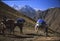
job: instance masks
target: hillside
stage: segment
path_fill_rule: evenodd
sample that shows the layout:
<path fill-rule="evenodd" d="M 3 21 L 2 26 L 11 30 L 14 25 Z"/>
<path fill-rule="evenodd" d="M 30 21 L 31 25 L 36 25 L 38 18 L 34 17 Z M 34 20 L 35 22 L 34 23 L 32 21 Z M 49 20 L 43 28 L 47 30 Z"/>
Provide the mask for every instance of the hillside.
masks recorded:
<path fill-rule="evenodd" d="M 0 2 L 0 17 L 1 17 L 5 15 L 8 17 L 17 19 L 15 18 L 23 18 L 28 22 L 34 24 L 35 23 L 34 20 L 29 17 L 25 15 L 24 15 L 16 10 L 10 7 L 4 3 L 2 2 Z"/>
<path fill-rule="evenodd" d="M 49 27 L 55 31 L 59 32 L 60 34 L 60 8 L 53 8 L 46 10 L 47 14 L 46 12 L 45 19 L 49 25 Z"/>

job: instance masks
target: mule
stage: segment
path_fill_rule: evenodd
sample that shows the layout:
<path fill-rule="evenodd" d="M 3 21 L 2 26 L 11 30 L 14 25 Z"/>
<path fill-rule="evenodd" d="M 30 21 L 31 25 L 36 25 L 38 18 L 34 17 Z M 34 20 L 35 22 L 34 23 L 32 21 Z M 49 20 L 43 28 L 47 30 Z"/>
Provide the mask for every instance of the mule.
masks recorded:
<path fill-rule="evenodd" d="M 46 23 L 40 24 L 42 23 L 36 23 L 35 28 L 36 33 L 38 33 L 39 29 L 41 32 L 41 30 L 45 32 L 44 33 L 46 34 L 47 37 L 48 33 L 48 25 Z"/>
<path fill-rule="evenodd" d="M 9 19 L 10 20 L 5 19 L 4 18 L 2 22 L 5 24 L 6 28 L 5 30 L 9 31 L 9 33 L 13 32 L 14 35 L 14 30 L 16 26 L 18 26 L 20 30 L 20 33 L 23 33 L 23 28 L 25 20 L 24 19 L 22 20 L 15 20 Z M 16 24 L 15 22 L 16 21 Z"/>
<path fill-rule="evenodd" d="M 10 34 L 13 30 L 13 34 L 14 34 L 14 30 L 15 26 L 14 20 L 10 19 L 11 20 L 5 20 L 1 21 L 5 24 L 5 27 L 6 25 L 5 32 L 6 30 L 9 31 Z"/>

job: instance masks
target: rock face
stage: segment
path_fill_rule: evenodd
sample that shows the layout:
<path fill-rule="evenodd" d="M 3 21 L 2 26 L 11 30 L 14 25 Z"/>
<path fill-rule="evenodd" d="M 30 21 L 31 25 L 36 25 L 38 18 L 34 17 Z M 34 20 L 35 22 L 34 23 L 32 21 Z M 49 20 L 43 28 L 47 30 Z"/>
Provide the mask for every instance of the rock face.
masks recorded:
<path fill-rule="evenodd" d="M 32 18 L 33 20 L 36 15 L 36 13 L 35 9 L 34 9 L 28 5 L 26 5 L 20 9 L 19 12 L 23 13 L 24 15 L 28 15 L 27 16 Z"/>
<path fill-rule="evenodd" d="M 55 31 L 59 32 L 60 34 L 60 15 L 59 11 L 60 13 L 60 8 L 51 8 L 53 9 L 48 9 L 47 13 L 46 14 L 45 19 L 49 25 L 49 27 Z"/>

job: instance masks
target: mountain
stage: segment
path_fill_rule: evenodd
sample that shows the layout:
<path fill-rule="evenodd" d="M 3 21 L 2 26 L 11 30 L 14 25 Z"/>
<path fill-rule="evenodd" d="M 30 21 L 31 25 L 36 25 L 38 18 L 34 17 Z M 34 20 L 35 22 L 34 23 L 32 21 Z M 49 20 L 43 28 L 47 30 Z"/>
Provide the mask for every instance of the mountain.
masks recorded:
<path fill-rule="evenodd" d="M 28 5 L 26 5 L 20 9 L 19 12 L 24 13 L 22 14 L 26 15 L 31 18 L 32 18 L 33 20 L 36 15 L 36 13 L 35 9 L 34 9 Z"/>
<path fill-rule="evenodd" d="M 37 10 L 36 13 L 36 20 L 37 20 L 42 17 L 42 11 L 41 10 Z"/>

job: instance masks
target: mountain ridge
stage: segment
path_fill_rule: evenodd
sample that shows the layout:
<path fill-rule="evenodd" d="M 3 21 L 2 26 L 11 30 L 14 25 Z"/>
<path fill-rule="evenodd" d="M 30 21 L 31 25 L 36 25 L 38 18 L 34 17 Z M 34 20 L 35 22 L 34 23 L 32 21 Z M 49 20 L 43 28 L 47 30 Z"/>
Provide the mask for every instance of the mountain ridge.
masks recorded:
<path fill-rule="evenodd" d="M 19 10 L 18 11 L 24 14 L 25 15 L 26 15 L 31 18 L 34 19 L 35 15 L 36 17 L 36 13 L 35 9 L 34 9 L 28 5 L 26 5 Z"/>

